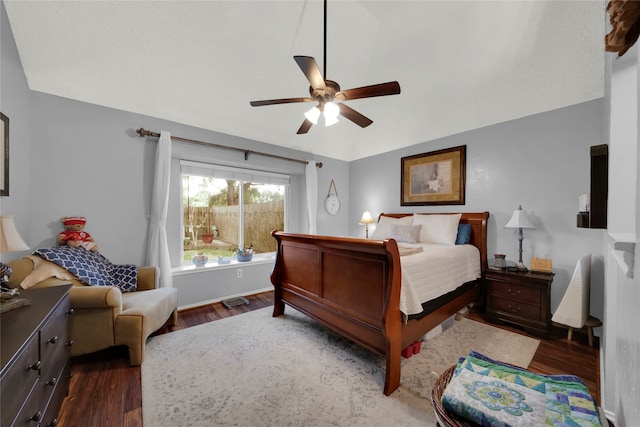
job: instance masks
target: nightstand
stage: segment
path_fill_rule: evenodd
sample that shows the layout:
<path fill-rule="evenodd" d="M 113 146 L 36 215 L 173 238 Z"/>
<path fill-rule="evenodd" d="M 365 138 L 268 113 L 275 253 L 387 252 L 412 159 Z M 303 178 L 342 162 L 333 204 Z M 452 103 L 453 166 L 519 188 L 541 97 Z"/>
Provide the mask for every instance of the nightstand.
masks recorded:
<path fill-rule="evenodd" d="M 485 273 L 485 315 L 489 321 L 506 322 L 520 326 L 529 332 L 536 334 L 548 335 L 551 331 L 550 292 L 554 274 L 535 273 L 529 271 L 523 272 L 487 269 Z"/>

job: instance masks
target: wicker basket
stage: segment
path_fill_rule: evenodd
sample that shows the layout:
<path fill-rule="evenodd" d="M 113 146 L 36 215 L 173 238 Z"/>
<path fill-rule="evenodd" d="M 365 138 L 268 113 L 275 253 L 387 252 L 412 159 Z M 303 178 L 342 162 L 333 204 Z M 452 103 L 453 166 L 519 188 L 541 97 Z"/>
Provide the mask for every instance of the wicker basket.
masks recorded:
<path fill-rule="evenodd" d="M 456 366 L 454 365 L 446 370 L 437 380 L 432 390 L 431 396 L 434 409 L 438 424 L 443 427 L 477 427 L 478 425 L 467 420 L 462 419 L 446 411 L 442 406 L 441 399 L 445 389 L 450 381 Z"/>

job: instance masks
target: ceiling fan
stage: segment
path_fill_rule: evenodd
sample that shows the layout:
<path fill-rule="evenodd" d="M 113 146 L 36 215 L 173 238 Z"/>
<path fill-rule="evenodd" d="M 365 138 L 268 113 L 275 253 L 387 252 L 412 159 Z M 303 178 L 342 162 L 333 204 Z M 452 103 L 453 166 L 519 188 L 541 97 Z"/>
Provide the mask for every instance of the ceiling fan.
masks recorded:
<path fill-rule="evenodd" d="M 337 82 L 326 79 L 327 0 L 324 0 L 324 72 L 322 75 L 314 58 L 307 56 L 294 56 L 294 59 L 310 83 L 309 91 L 310 97 L 287 98 L 255 101 L 251 101 L 250 105 L 255 107 L 280 104 L 306 102 L 318 102 L 317 106 L 305 113 L 306 117 L 296 134 L 306 134 L 310 129 L 312 125 L 317 123 L 320 114 L 324 112 L 325 126 L 329 126 L 338 122 L 337 116 L 341 115 L 363 128 L 369 126 L 373 121 L 342 102 L 349 100 L 399 94 L 401 89 L 399 83 L 395 81 L 350 89 L 342 90 Z"/>

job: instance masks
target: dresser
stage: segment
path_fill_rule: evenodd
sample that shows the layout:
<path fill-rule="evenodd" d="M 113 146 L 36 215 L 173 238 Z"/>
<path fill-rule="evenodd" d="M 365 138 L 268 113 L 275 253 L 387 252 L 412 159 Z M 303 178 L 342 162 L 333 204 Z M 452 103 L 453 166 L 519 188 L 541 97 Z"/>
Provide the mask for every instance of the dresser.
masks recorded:
<path fill-rule="evenodd" d="M 485 273 L 485 317 L 490 321 L 505 322 L 517 325 L 530 332 L 541 335 L 548 335 L 551 331 L 550 294 L 554 273 L 547 274 L 541 273 L 488 269 Z"/>
<path fill-rule="evenodd" d="M 40 427 L 51 427 L 58 424 L 57 416 L 63 401 L 68 392 L 70 373 L 69 347 L 72 343 L 69 333 L 69 316 L 73 313 L 70 308 L 69 291 L 70 285 L 20 291 L 20 296 L 31 299 L 31 304 L 0 314 L 1 342 L 0 353 L 2 368 L 0 376 L 1 427 L 21 426 Z"/>

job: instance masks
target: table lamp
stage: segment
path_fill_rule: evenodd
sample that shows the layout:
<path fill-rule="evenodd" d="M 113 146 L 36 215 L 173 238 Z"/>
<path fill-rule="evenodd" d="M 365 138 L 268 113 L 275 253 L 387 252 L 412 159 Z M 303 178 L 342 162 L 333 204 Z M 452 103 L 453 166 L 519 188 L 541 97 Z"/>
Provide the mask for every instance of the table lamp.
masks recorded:
<path fill-rule="evenodd" d="M 12 216 L 0 215 L 0 253 L 24 251 L 31 249 L 24 241 L 19 234 L 16 227 Z M 12 272 L 10 267 L 4 263 L 0 262 L 0 282 L 4 288 Z"/>
<path fill-rule="evenodd" d="M 369 224 L 373 224 L 375 222 L 372 217 L 368 210 L 365 210 L 360 220 L 359 224 L 364 225 L 365 225 L 366 238 L 368 238 L 368 228 Z"/>
<path fill-rule="evenodd" d="M 512 216 L 509 222 L 505 226 L 505 228 L 511 228 L 518 229 L 519 253 L 519 258 L 517 268 L 520 271 L 528 271 L 523 262 L 522 255 L 523 228 L 536 229 L 530 222 L 527 216 L 525 211 L 523 211 L 521 205 L 516 211 L 515 209 Z"/>

